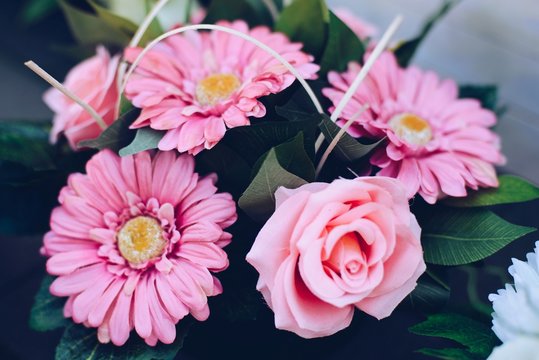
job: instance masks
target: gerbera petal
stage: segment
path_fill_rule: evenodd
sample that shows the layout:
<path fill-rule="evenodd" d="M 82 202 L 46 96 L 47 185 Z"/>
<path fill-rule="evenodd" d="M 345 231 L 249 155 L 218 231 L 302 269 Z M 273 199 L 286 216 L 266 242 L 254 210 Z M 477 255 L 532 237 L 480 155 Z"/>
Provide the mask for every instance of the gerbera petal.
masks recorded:
<path fill-rule="evenodd" d="M 153 330 L 160 341 L 166 344 L 171 344 L 175 340 L 176 334 L 176 330 L 175 325 L 165 309 L 163 309 L 160 303 L 155 286 L 155 280 L 151 278 L 148 284 L 148 294 L 147 300 L 149 304 L 150 311 L 152 322 Z"/>
<path fill-rule="evenodd" d="M 69 274 L 80 268 L 100 262 L 102 262 L 102 258 L 98 257 L 95 249 L 86 249 L 84 250 L 72 251 L 59 253 L 49 258 L 46 265 L 48 273 L 54 275 L 62 275 Z"/>
<path fill-rule="evenodd" d="M 142 278 L 139 282 L 135 291 L 133 314 L 133 321 L 135 329 L 139 336 L 143 338 L 148 338 L 152 332 L 152 328 L 151 319 L 148 301 L 147 286 L 148 281 L 147 276 Z"/>
<path fill-rule="evenodd" d="M 132 304 L 132 293 L 128 294 L 124 291 L 119 291 L 109 322 L 109 333 L 112 343 L 117 346 L 123 346 L 128 339 L 131 328 L 129 317 Z"/>

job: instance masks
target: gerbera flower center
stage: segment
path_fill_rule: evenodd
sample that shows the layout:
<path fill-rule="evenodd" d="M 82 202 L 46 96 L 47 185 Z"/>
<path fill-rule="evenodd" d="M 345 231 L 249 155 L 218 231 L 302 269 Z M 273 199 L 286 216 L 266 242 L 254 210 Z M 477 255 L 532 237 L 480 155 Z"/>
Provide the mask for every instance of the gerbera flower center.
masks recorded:
<path fill-rule="evenodd" d="M 390 121 L 389 124 L 391 128 L 398 137 L 408 143 L 421 146 L 426 144 L 432 139 L 432 130 L 430 124 L 424 119 L 414 114 L 405 113 L 394 116 Z"/>
<path fill-rule="evenodd" d="M 163 230 L 158 221 L 152 217 L 144 216 L 138 216 L 126 222 L 117 234 L 118 247 L 121 254 L 126 260 L 133 264 L 139 264 L 160 256 L 163 252 L 167 244 L 166 240 L 163 236 Z"/>
<path fill-rule="evenodd" d="M 227 73 L 222 74 L 216 74 L 208 76 L 197 83 L 196 92 L 196 98 L 201 105 L 214 105 L 221 101 L 230 97 L 230 95 L 240 87 L 241 83 L 237 76 Z"/>

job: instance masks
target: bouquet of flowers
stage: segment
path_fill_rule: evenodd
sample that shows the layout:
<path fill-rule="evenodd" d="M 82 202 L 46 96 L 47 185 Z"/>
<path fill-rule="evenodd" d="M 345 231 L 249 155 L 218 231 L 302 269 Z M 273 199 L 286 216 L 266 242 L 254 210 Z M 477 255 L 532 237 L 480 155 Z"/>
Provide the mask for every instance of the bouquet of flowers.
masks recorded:
<path fill-rule="evenodd" d="M 96 52 L 72 69 L 61 84 L 31 60 L 27 65 L 53 86 L 43 98 L 55 114 L 51 127 L 42 123 L 1 123 L 0 159 L 2 187 L 32 189 L 34 196 L 57 198 L 41 248 L 47 272 L 31 313 L 31 326 L 38 331 L 65 329 L 56 351 L 56 359 L 171 359 L 184 351 L 195 358 L 256 356 L 302 358 L 323 356 L 325 350 L 349 340 L 354 326 L 405 311 L 425 318 L 408 329 L 415 334 L 452 340 L 445 348 L 420 348 L 419 353 L 441 359 L 508 359 L 507 352 L 538 350 L 539 313 L 532 303 L 538 299 L 539 270 L 536 253 L 529 254 L 527 263 L 516 261 L 510 271 L 517 283 L 491 296 L 495 310 L 492 330 L 491 307 L 477 300 L 474 278 L 483 268 L 480 261 L 536 229 L 510 223 L 492 212 L 491 206 L 539 199 L 539 189 L 519 177 L 497 174 L 495 167 L 505 162 L 494 127 L 500 114 L 494 86 L 459 85 L 409 63 L 434 24 L 457 3 L 446 0 L 415 38 L 395 43 L 390 40 L 403 18 L 397 17 L 379 37 L 376 28 L 343 9 L 329 9 L 324 0 L 253 0 L 171 1 L 59 0 L 59 4 L 80 46 L 77 53 Z M 470 305 L 456 308 L 450 300 L 446 272 L 457 267 L 470 273 Z M 10 199 L 17 204 L 18 191 L 11 191 Z"/>

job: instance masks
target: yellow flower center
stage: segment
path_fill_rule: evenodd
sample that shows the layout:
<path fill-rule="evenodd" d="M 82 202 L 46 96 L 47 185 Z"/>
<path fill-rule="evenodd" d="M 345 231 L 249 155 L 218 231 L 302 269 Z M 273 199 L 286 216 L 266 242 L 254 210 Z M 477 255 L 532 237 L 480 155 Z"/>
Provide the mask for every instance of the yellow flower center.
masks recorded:
<path fill-rule="evenodd" d="M 126 222 L 117 234 L 118 247 L 121 254 L 126 260 L 133 264 L 140 264 L 157 257 L 163 253 L 167 243 L 162 234 L 163 230 L 157 220 L 151 217 L 143 216 L 139 216 Z"/>
<path fill-rule="evenodd" d="M 214 74 L 203 79 L 197 84 L 196 91 L 196 98 L 201 105 L 209 105 L 211 106 L 216 104 L 220 101 L 227 99 L 230 95 L 240 87 L 241 83 L 237 76 L 230 74 Z"/>
<path fill-rule="evenodd" d="M 432 130 L 430 124 L 422 118 L 416 115 L 408 113 L 404 113 L 393 117 L 390 121 L 389 124 L 391 128 L 398 137 L 408 143 L 421 146 L 427 144 L 432 138 Z"/>

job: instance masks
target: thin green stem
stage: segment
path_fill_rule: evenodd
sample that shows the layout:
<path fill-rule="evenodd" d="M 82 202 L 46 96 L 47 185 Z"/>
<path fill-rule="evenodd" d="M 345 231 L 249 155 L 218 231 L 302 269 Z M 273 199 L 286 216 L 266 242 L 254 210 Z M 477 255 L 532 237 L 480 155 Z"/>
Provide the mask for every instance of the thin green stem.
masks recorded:
<path fill-rule="evenodd" d="M 477 290 L 477 282 L 478 278 L 477 269 L 471 266 L 464 266 L 459 269 L 465 272 L 468 276 L 467 290 L 470 303 L 471 306 L 479 313 L 490 317 L 492 312 L 492 308 L 481 300 Z"/>

